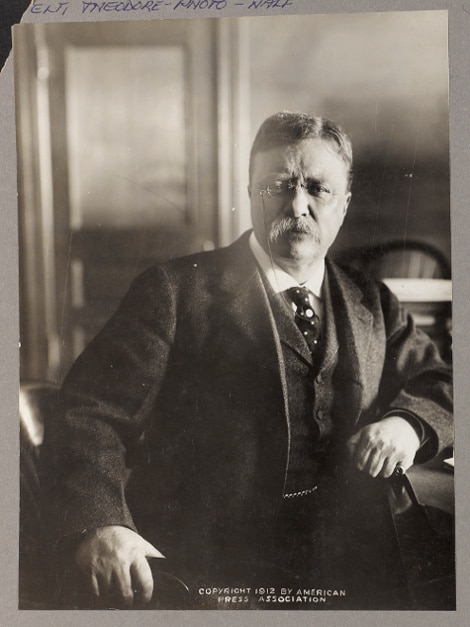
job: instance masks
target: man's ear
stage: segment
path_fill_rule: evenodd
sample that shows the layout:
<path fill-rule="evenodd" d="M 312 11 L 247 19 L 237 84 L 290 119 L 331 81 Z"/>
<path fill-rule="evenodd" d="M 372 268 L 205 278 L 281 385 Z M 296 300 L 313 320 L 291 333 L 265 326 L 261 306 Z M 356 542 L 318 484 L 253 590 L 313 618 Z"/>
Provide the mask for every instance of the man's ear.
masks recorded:
<path fill-rule="evenodd" d="M 343 219 L 345 218 L 349 205 L 352 195 L 351 191 L 350 193 L 349 191 L 347 195 L 346 195 L 343 207 Z"/>

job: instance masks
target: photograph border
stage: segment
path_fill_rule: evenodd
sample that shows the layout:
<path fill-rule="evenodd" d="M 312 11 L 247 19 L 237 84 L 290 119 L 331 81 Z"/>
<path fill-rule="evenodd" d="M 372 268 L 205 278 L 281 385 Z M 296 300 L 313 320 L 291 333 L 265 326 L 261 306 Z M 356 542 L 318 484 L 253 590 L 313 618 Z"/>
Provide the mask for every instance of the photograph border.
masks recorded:
<path fill-rule="evenodd" d="M 279 610 L 264 612 L 185 612 L 171 611 L 133 614 L 101 612 L 85 613 L 81 612 L 17 611 L 18 465 L 18 429 L 16 420 L 18 404 L 18 252 L 14 104 L 12 55 L 0 74 L 0 135 L 3 144 L 0 151 L 2 207 L 1 253 L 3 298 L 0 313 L 3 330 L 1 345 L 0 372 L 4 401 L 4 421 L 1 462 L 4 477 L 1 555 L 4 577 L 0 615 L 6 624 L 47 625 L 56 618 L 64 624 L 83 625 L 87 624 L 114 625 L 127 623 L 176 625 L 188 623 L 192 625 L 227 624 L 282 625 L 289 616 L 289 622 L 298 625 L 313 621 L 311 614 Z M 457 578 L 457 612 L 398 612 L 400 625 L 465 624 L 470 606 L 464 583 L 469 580 L 469 563 L 465 540 L 468 532 L 466 521 L 470 520 L 469 503 L 465 496 L 465 478 L 470 472 L 470 464 L 464 453 L 470 442 L 468 428 L 464 422 L 465 410 L 470 404 L 467 367 L 470 356 L 465 324 L 470 323 L 466 295 L 470 290 L 470 262 L 465 251 L 470 231 L 470 218 L 466 206 L 470 200 L 466 183 L 470 169 L 470 112 L 468 55 L 470 51 L 470 2 L 422 0 L 418 1 L 330 0 L 319 2 L 312 0 L 291 0 L 292 4 L 283 10 L 267 9 L 256 13 L 270 15 L 334 12 L 338 13 L 441 10 L 449 11 L 451 191 L 452 261 L 454 293 L 453 311 L 454 363 L 457 468 L 456 476 Z M 46 21 L 106 21 L 127 19 L 126 15 L 110 13 L 80 14 L 82 0 L 70 0 L 66 15 L 24 12 L 23 22 Z M 328 611 L 315 616 L 315 623 L 322 625 L 335 625 L 339 620 L 346 625 L 376 625 L 378 611 Z M 249 15 L 229 0 L 226 12 L 216 9 L 191 14 L 191 17 L 228 17 Z M 133 15 L 132 19 L 159 19 L 187 17 L 164 7 L 161 12 Z M 397 625 L 397 612 L 380 612 L 380 623 Z"/>

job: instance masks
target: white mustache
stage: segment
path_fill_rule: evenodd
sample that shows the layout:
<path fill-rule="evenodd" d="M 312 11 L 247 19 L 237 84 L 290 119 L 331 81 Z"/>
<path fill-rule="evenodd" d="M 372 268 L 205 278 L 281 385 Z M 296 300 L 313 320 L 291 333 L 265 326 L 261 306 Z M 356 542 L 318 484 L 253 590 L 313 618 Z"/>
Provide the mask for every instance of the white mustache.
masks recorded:
<path fill-rule="evenodd" d="M 275 243 L 287 235 L 295 236 L 297 234 L 303 234 L 313 236 L 316 242 L 319 242 L 320 237 L 318 229 L 315 223 L 308 218 L 303 216 L 297 218 L 287 217 L 277 217 L 271 224 L 269 234 L 271 242 Z"/>

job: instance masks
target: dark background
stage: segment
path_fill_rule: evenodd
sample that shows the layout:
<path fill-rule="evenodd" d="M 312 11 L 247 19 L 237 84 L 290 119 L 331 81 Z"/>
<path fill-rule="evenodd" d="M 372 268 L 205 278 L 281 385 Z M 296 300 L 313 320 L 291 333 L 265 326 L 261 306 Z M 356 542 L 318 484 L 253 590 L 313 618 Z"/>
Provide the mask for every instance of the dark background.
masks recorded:
<path fill-rule="evenodd" d="M 11 38 L 11 26 L 20 22 L 22 16 L 24 12 L 30 4 L 30 0 L 0 0 L 0 68 L 2 68 L 10 52 L 12 43 Z"/>

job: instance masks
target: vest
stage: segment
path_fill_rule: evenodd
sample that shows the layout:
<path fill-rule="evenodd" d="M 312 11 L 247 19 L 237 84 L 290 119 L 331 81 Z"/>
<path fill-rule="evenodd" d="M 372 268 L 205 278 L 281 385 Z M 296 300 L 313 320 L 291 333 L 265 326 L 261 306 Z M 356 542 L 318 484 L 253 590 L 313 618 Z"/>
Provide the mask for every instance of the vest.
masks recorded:
<path fill-rule="evenodd" d="M 338 343 L 332 305 L 325 276 L 324 309 L 321 350 L 313 356 L 295 322 L 293 312 L 289 301 L 284 294 L 275 294 L 270 286 L 266 285 L 283 352 L 285 371 L 288 393 L 289 447 L 287 478 L 284 494 L 289 495 L 311 490 L 316 487 L 321 478 L 331 470 L 332 458 L 331 453 L 334 449 L 335 435 L 335 424 L 332 416 L 333 400 L 333 375 L 337 365 Z"/>

